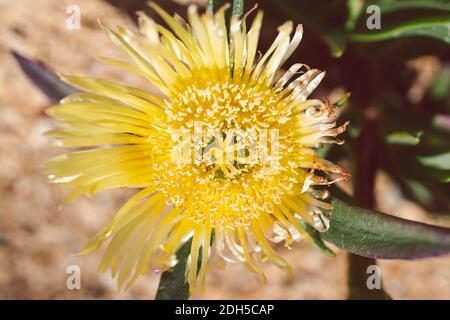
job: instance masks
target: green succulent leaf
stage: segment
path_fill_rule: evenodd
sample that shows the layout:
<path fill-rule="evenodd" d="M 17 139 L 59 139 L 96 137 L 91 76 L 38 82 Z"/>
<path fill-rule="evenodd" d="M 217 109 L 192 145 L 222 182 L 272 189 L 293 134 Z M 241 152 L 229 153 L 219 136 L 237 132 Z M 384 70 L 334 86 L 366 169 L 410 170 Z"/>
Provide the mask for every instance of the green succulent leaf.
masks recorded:
<path fill-rule="evenodd" d="M 332 198 L 332 204 L 334 208 L 329 230 L 321 234 L 323 239 L 330 242 L 343 249 L 362 256 L 379 259 L 413 259 L 444 255 L 450 254 L 450 229 L 407 220 L 396 217 L 348 203 L 337 198 Z"/>
<path fill-rule="evenodd" d="M 240 17 L 243 15 L 244 9 L 244 0 L 233 0 L 232 14 Z"/>
<path fill-rule="evenodd" d="M 421 181 L 410 179 L 404 179 L 404 183 L 413 197 L 415 201 L 422 205 L 427 207 L 432 206 L 433 202 L 433 195 L 432 193 L 427 186 L 420 182 Z"/>
<path fill-rule="evenodd" d="M 408 132 L 393 132 L 389 134 L 386 138 L 386 142 L 389 144 L 404 145 L 416 145 L 420 143 L 422 134 L 423 134 L 423 130 L 413 134 Z"/>
<path fill-rule="evenodd" d="M 57 74 L 44 64 L 40 62 L 29 59 L 14 51 L 11 52 L 11 53 L 24 73 L 34 84 L 38 88 L 45 94 L 50 103 L 56 103 L 63 98 L 68 95 L 78 91 L 79 90 L 69 85 L 60 79 Z"/>
<path fill-rule="evenodd" d="M 220 0 L 208 0 L 206 6 L 206 10 L 211 13 L 215 13 L 218 8 L 222 5 L 222 1 Z"/>
<path fill-rule="evenodd" d="M 314 246 L 327 256 L 335 256 L 335 254 L 323 241 L 320 235 L 320 233 L 307 223 L 301 220 L 300 222 L 302 226 L 311 237 L 313 240 Z"/>
<path fill-rule="evenodd" d="M 406 197 L 422 206 L 426 209 L 435 213 L 440 214 L 445 214 L 450 212 L 450 185 L 446 184 L 446 185 L 441 184 L 437 185 L 428 183 L 413 179 L 402 179 L 404 180 L 399 182 L 403 192 Z"/>
<path fill-rule="evenodd" d="M 408 36 L 425 36 L 434 38 L 450 44 L 450 15 L 444 16 L 435 16 L 408 21 L 385 29 L 381 31 L 375 32 L 359 33 L 350 35 L 349 40 L 355 42 L 373 42 Z"/>
<path fill-rule="evenodd" d="M 233 0 L 232 3 L 232 15 L 242 16 L 244 11 L 244 7 L 245 1 L 243 0 Z M 208 0 L 206 6 L 206 10 L 209 12 L 214 13 L 227 1 L 215 0 Z"/>
<path fill-rule="evenodd" d="M 334 106 L 339 107 L 343 106 L 346 102 L 347 104 L 348 99 L 350 98 L 351 94 L 350 92 L 346 92 L 343 96 L 336 101 L 334 102 L 333 103 Z"/>
<path fill-rule="evenodd" d="M 432 85 L 430 89 L 430 93 L 432 97 L 436 100 L 440 101 L 444 101 L 449 98 L 448 92 L 449 94 L 450 90 L 450 74 L 447 72 L 442 72 L 440 73 L 439 73 Z"/>
<path fill-rule="evenodd" d="M 348 15 L 346 23 L 345 28 L 348 31 L 352 31 L 355 27 L 358 20 L 362 12 L 362 10 L 364 6 L 364 0 L 348 0 L 347 3 L 347 7 Z"/>
<path fill-rule="evenodd" d="M 323 38 L 330 48 L 331 53 L 333 57 L 338 58 L 342 56 L 346 47 L 347 39 L 346 35 L 342 32 L 338 31 L 334 31 L 336 32 L 324 33 L 322 36 Z"/>
<path fill-rule="evenodd" d="M 162 273 L 158 289 L 155 298 L 157 300 L 185 300 L 189 299 L 189 286 L 185 279 L 185 273 L 187 261 L 189 255 L 191 250 L 191 246 L 192 238 L 185 243 L 181 247 L 177 252 L 176 257 L 178 262 L 175 266 L 168 270 Z"/>
<path fill-rule="evenodd" d="M 392 175 L 401 177 L 405 179 L 410 179 L 419 180 L 423 182 L 434 184 L 446 183 L 450 182 L 450 169 L 443 169 L 449 165 L 445 163 L 446 155 L 436 156 L 421 156 L 413 152 L 408 152 L 408 150 L 397 148 L 390 148 L 392 149 L 387 151 L 387 156 L 389 157 L 390 165 L 388 168 Z M 398 157 L 399 152 L 403 153 L 404 157 Z M 410 160 L 405 162 L 405 158 Z"/>
<path fill-rule="evenodd" d="M 434 168 L 439 169 L 446 170 L 450 170 L 450 151 L 444 153 L 426 156 L 420 156 L 418 157 L 418 161 L 423 165 Z"/>
<path fill-rule="evenodd" d="M 368 5 L 374 4 L 380 6 L 382 13 L 388 13 L 401 10 L 424 9 L 429 9 L 450 11 L 450 3 L 446 0 L 401 0 L 403 1 L 395 0 L 378 0 L 376 1 L 371 0 L 367 1 Z"/>

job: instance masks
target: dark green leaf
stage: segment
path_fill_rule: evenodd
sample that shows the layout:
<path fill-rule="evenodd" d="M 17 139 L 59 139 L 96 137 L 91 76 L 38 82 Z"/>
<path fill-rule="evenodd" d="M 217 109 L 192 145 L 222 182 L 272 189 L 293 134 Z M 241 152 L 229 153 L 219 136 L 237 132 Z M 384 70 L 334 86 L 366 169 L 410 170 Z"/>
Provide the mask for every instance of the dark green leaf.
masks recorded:
<path fill-rule="evenodd" d="M 419 179 L 407 178 L 399 178 L 392 174 L 395 178 L 396 183 L 400 186 L 405 197 L 414 202 L 420 205 L 430 212 L 438 214 L 450 214 L 450 185 L 432 183 L 418 180 Z"/>
<path fill-rule="evenodd" d="M 414 180 L 404 179 L 404 182 L 409 191 L 418 203 L 419 203 L 424 206 L 428 207 L 432 205 L 433 201 L 433 195 L 430 191 L 424 184 L 417 180 Z"/>
<path fill-rule="evenodd" d="M 427 166 L 438 169 L 446 170 L 450 170 L 450 151 L 444 153 L 426 156 L 419 156 L 418 159 L 421 164 Z"/>
<path fill-rule="evenodd" d="M 441 101 L 449 98 L 448 92 L 449 94 L 450 90 L 450 75 L 446 72 L 441 72 L 436 78 L 432 85 L 430 89 L 430 93 L 433 98 Z"/>
<path fill-rule="evenodd" d="M 430 167 L 428 167 L 424 170 L 423 171 L 423 175 L 426 175 L 426 177 L 437 182 L 445 183 L 449 183 L 450 181 L 450 170 L 442 170 Z"/>
<path fill-rule="evenodd" d="M 302 220 L 300 220 L 301 225 L 312 238 L 314 243 L 314 246 L 327 256 L 335 256 L 335 253 L 323 242 L 321 238 L 320 233 L 307 223 Z"/>
<path fill-rule="evenodd" d="M 378 0 L 376 1 L 372 0 L 368 0 L 368 5 L 374 4 L 378 5 L 383 13 L 387 13 L 396 11 L 400 10 L 421 9 L 432 9 L 450 11 L 450 3 L 446 0 L 401 0 L 403 1 L 395 0 Z"/>
<path fill-rule="evenodd" d="M 158 300 L 187 300 L 189 297 L 189 286 L 185 279 L 185 275 L 186 265 L 187 259 L 190 253 L 192 239 L 183 244 L 178 251 L 176 256 L 178 263 L 174 267 L 162 273 L 157 293 L 155 299 Z"/>
<path fill-rule="evenodd" d="M 243 15 L 244 7 L 244 0 L 233 0 L 233 4 L 232 13 L 233 15 L 241 17 Z"/>
<path fill-rule="evenodd" d="M 208 12 L 215 13 L 218 8 L 222 5 L 222 1 L 220 0 L 208 0 L 207 2 L 206 9 Z"/>
<path fill-rule="evenodd" d="M 69 85 L 61 80 L 56 73 L 51 70 L 41 62 L 34 61 L 27 58 L 14 51 L 10 52 L 19 64 L 22 70 L 28 77 L 47 97 L 51 103 L 56 103 L 63 98 L 68 95 L 78 91 L 79 90 Z"/>
<path fill-rule="evenodd" d="M 334 106 L 339 107 L 343 106 L 348 100 L 350 98 L 351 94 L 350 92 L 346 92 L 340 99 L 333 103 Z"/>
<path fill-rule="evenodd" d="M 407 36 L 423 36 L 432 37 L 450 44 L 450 16 L 436 16 L 418 19 L 411 21 L 404 22 L 398 25 L 387 28 L 383 31 L 354 34 L 350 35 L 350 40 L 354 42 L 373 42 L 380 41 Z"/>
<path fill-rule="evenodd" d="M 345 27 L 347 31 L 353 31 L 356 25 L 358 19 L 361 13 L 364 6 L 364 0 L 347 0 L 347 8 L 348 14 L 346 23 Z"/>
<path fill-rule="evenodd" d="M 323 146 L 316 150 L 317 155 L 321 158 L 327 158 L 327 156 L 329 153 L 332 147 L 332 145 L 330 144 L 324 144 Z"/>
<path fill-rule="evenodd" d="M 291 20 L 297 23 L 302 23 L 309 34 L 315 33 L 315 37 L 323 39 L 329 46 L 333 56 L 337 57 L 342 55 L 345 45 L 346 40 L 345 25 L 345 20 L 337 17 L 346 14 L 346 8 L 342 6 L 342 0 L 314 1 L 282 0 L 282 2 L 270 0 L 261 0 L 257 2 L 262 4 L 266 11 L 270 11 L 270 16 L 274 17 L 278 20 Z"/>
<path fill-rule="evenodd" d="M 325 33 L 322 35 L 324 39 L 327 43 L 330 48 L 332 55 L 337 58 L 341 57 L 344 52 L 347 40 L 347 38 L 345 34 L 341 32 L 332 32 L 328 33 Z"/>
<path fill-rule="evenodd" d="M 450 182 L 450 170 L 444 170 L 440 169 L 430 166 L 425 166 L 419 163 L 417 157 L 407 153 L 402 157 L 398 157 L 398 152 L 396 155 L 393 149 L 392 151 L 393 155 L 391 156 L 391 160 L 396 169 L 397 173 L 407 179 L 414 179 L 430 183 L 445 183 Z M 408 158 L 409 156 L 409 161 L 404 161 L 404 157 Z M 401 153 L 401 150 L 396 151 Z"/>
<path fill-rule="evenodd" d="M 386 142 L 389 144 L 406 145 L 415 145 L 419 144 L 421 140 L 420 137 L 422 136 L 423 132 L 421 131 L 413 134 L 408 132 L 393 132 L 389 134 L 386 138 Z"/>
<path fill-rule="evenodd" d="M 332 201 L 333 209 L 333 213 L 329 230 L 321 234 L 322 238 L 332 243 L 341 248 L 356 254 L 372 258 L 383 259 L 414 259 L 450 254 L 450 229 L 430 225 L 403 219 L 347 203 L 334 197 Z"/>

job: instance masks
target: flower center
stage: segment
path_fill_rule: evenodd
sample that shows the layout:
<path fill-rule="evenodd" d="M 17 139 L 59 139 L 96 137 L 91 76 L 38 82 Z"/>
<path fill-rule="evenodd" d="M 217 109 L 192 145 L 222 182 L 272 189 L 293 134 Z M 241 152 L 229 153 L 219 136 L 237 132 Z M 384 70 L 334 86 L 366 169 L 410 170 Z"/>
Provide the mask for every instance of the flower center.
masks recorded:
<path fill-rule="evenodd" d="M 228 178 L 233 179 L 250 171 L 254 166 L 265 167 L 274 167 L 279 158 L 279 125 L 284 123 L 279 111 L 280 106 L 274 98 L 274 93 L 272 89 L 263 90 L 259 88 L 250 87 L 245 84 L 238 84 L 227 82 L 213 84 L 205 81 L 205 85 L 192 84 L 188 85 L 183 93 L 171 99 L 171 103 L 167 109 L 169 121 L 168 131 L 172 134 L 173 148 L 173 160 L 178 164 L 195 164 L 204 171 L 213 174 L 215 178 L 220 179 Z"/>
<path fill-rule="evenodd" d="M 179 95 L 170 98 L 166 110 L 168 117 L 166 130 L 172 137 L 167 148 L 171 154 L 160 161 L 154 163 L 154 180 L 159 190 L 168 196 L 168 202 L 178 207 L 186 209 L 185 214 L 200 223 L 206 219 L 213 225 L 221 225 L 225 223 L 232 225 L 240 225 L 247 224 L 262 213 L 270 213 L 274 211 L 273 203 L 281 203 L 281 197 L 303 181 L 307 173 L 299 170 L 295 148 L 291 135 L 291 123 L 287 113 L 287 102 L 279 97 L 277 92 L 272 87 L 252 86 L 242 83 L 235 84 L 231 82 L 215 83 L 201 79 L 195 82 L 195 78 L 189 81 Z"/>

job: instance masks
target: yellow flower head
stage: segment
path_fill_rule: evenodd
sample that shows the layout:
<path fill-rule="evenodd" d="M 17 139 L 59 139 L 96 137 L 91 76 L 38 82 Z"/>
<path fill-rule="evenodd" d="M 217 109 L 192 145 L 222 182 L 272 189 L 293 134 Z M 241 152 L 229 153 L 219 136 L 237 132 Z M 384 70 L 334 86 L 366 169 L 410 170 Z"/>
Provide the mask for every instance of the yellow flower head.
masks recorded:
<path fill-rule="evenodd" d="M 119 286 L 132 283 L 150 267 L 164 270 L 176 264 L 175 253 L 187 240 L 192 239 L 186 277 L 192 291 L 199 284 L 203 287 L 211 245 L 218 260 L 244 262 L 264 279 L 259 262 L 266 259 L 289 272 L 291 267 L 272 248 L 269 241 L 290 244 L 301 239 L 311 240 L 300 221 L 310 224 L 320 231 L 327 229 L 331 205 L 323 201 L 325 192 L 313 189 L 317 185 L 327 185 L 331 183 L 323 173 L 334 174 L 334 181 L 350 177 L 343 169 L 317 156 L 314 149 L 325 143 L 341 143 L 333 137 L 344 131 L 347 123 L 337 128 L 335 108 L 325 99 L 306 100 L 326 73 L 297 63 L 283 73 L 279 69 L 297 47 L 302 37 L 301 24 L 295 30 L 291 21 L 280 26 L 278 36 L 265 54 L 260 54 L 257 49 L 263 14 L 258 12 L 247 32 L 245 18 L 233 16 L 227 29 L 225 15 L 227 5 L 216 12 L 199 15 L 195 6 L 188 8 L 188 24 L 179 16 L 171 16 L 155 4 L 150 4 L 171 29 L 163 27 L 141 13 L 139 35 L 120 27 L 117 32 L 103 27 L 114 43 L 124 49 L 135 65 L 109 59 L 103 60 L 146 77 L 162 92 L 165 98 L 159 98 L 145 91 L 98 79 L 68 76 L 63 79 L 85 91 L 68 96 L 47 112 L 62 123 L 63 127 L 48 133 L 60 140 L 65 147 L 84 148 L 47 161 L 51 181 L 73 190 L 68 200 L 100 190 L 124 187 L 141 189 L 120 210 L 109 225 L 104 228 L 84 248 L 81 253 L 87 253 L 97 249 L 109 238 L 109 244 L 99 268 L 102 272 L 111 267 L 113 276 L 118 276 Z"/>

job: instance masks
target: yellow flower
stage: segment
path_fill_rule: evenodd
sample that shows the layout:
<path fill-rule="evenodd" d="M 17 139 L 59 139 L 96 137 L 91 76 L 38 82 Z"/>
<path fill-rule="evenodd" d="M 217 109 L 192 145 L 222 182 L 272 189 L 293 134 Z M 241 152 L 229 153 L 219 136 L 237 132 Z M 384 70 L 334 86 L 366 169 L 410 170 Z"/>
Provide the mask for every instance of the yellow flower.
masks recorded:
<path fill-rule="evenodd" d="M 258 11 L 247 33 L 244 19 L 232 16 L 228 32 L 225 17 L 226 6 L 214 13 L 198 14 L 195 5 L 188 8 L 188 24 L 179 16 L 171 16 L 155 4 L 150 4 L 171 29 L 164 28 L 143 14 L 139 15 L 139 35 L 120 27 L 117 32 L 103 27 L 114 43 L 123 49 L 133 59 L 134 65 L 110 59 L 104 61 L 148 78 L 165 95 L 162 99 L 142 90 L 103 80 L 65 75 L 66 81 L 82 89 L 83 93 L 72 94 L 47 111 L 64 126 L 48 133 L 60 140 L 66 148 L 85 148 L 49 160 L 46 165 L 51 181 L 73 191 L 67 201 L 99 190 L 124 187 L 141 189 L 120 210 L 109 225 L 100 231 L 82 250 L 83 254 L 98 249 L 105 240 L 111 239 L 98 270 L 105 271 L 110 268 L 119 285 L 131 284 L 150 267 L 163 271 L 176 263 L 175 252 L 192 237 L 191 253 L 188 260 L 186 278 L 192 291 L 199 285 L 203 288 L 209 255 L 215 254 L 217 259 L 232 262 L 243 262 L 264 279 L 260 261 L 268 260 L 290 273 L 289 264 L 271 248 L 270 242 L 284 241 L 287 246 L 301 238 L 312 241 L 299 221 L 307 222 L 319 230 L 326 230 L 332 207 L 322 199 L 327 193 L 313 188 L 317 185 L 327 185 L 331 183 L 323 173 L 333 173 L 335 181 L 350 177 L 343 169 L 317 156 L 314 149 L 325 143 L 341 143 L 333 138 L 344 131 L 347 123 L 337 128 L 335 108 L 325 99 L 306 100 L 326 73 L 297 63 L 282 74 L 279 69 L 297 47 L 302 37 L 302 26 L 298 25 L 292 38 L 293 22 L 287 22 L 280 26 L 278 36 L 265 54 L 258 54 L 257 49 L 263 14 Z"/>

